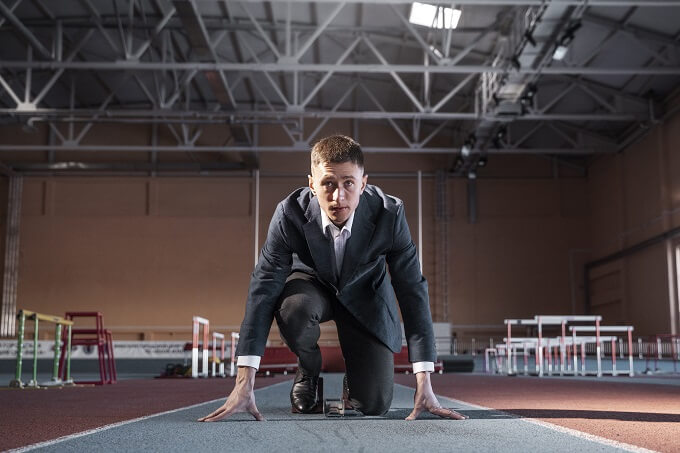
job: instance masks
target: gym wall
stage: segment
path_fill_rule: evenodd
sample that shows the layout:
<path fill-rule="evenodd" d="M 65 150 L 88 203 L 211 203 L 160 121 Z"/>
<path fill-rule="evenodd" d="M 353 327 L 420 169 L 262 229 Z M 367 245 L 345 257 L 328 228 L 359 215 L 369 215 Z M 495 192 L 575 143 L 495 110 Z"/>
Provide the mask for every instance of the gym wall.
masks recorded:
<path fill-rule="evenodd" d="M 584 312 L 582 265 L 679 222 L 678 215 L 620 240 L 622 234 L 648 224 L 665 210 L 678 209 L 680 164 L 671 144 L 680 144 L 678 117 L 658 128 L 620 155 L 597 159 L 587 174 L 540 156 L 492 156 L 476 181 L 476 221 L 471 223 L 467 179 L 446 180 L 446 217 L 436 218 L 435 171 L 449 167 L 451 158 L 444 155 L 368 154 L 365 161 L 370 182 L 405 201 L 408 220 L 414 240 L 418 241 L 417 170 L 423 170 L 423 268 L 430 285 L 432 310 L 436 321 L 448 321 L 456 326 L 484 326 L 502 323 L 502 318 Z M 77 310 L 100 310 L 116 339 L 189 339 L 191 315 L 206 316 L 219 331 L 237 330 L 243 314 L 248 282 L 254 262 L 254 181 L 249 175 L 211 177 L 135 176 L 55 176 L 25 177 L 21 225 L 21 247 L 18 307 L 54 314 Z M 665 255 L 652 250 L 626 260 L 619 290 L 620 302 L 593 303 L 593 311 L 602 311 L 608 322 L 634 322 L 640 334 L 668 331 L 668 299 Z M 259 237 L 262 246 L 275 204 L 295 188 L 306 184 L 309 163 L 308 153 L 260 153 L 261 186 Z M 96 143 L 149 143 L 149 128 L 138 126 L 98 126 L 87 136 Z M 400 139 L 387 128 L 359 129 L 359 139 L 364 146 L 387 145 Z M 5 127 L 0 135 L 5 142 L 46 143 L 47 133 L 40 130 L 31 134 Z M 113 161 L 121 154 L 59 153 L 58 160 Z M 260 144 L 270 146 L 288 141 L 271 127 L 260 127 Z M 45 153 L 13 155 L 4 152 L 2 161 L 45 161 Z M 202 144 L 222 143 L 226 132 L 214 127 L 201 136 Z M 328 124 L 318 136 L 337 132 L 351 134 L 350 122 Z M 125 157 L 149 162 L 147 153 L 128 153 Z M 169 161 L 184 156 L 162 153 L 158 160 Z M 446 231 L 445 254 L 440 253 L 442 231 Z M 172 144 L 171 137 L 161 134 L 159 143 Z M 475 334 L 461 327 L 460 335 Z M 663 183 L 657 176 L 665 170 Z"/>

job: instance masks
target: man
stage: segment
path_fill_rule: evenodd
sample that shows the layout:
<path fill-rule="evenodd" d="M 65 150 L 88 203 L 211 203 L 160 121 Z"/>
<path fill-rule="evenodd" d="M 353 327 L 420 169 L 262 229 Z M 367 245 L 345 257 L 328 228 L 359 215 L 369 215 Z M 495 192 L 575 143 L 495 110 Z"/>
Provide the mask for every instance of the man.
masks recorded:
<path fill-rule="evenodd" d="M 245 316 L 241 326 L 237 354 L 238 373 L 234 389 L 222 406 L 199 421 L 214 421 L 238 412 L 249 412 L 258 420 L 264 420 L 256 406 L 253 390 L 254 380 L 274 316 L 276 317 L 282 338 L 298 358 L 298 369 L 290 395 L 293 412 L 309 413 L 317 410 L 319 402 L 316 398 L 318 378 L 321 367 L 321 354 L 317 344 L 320 334 L 319 323 L 333 319 L 336 323 L 346 369 L 343 392 L 355 410 L 367 415 L 383 415 L 391 405 L 393 386 L 393 353 L 400 351 L 402 343 L 400 323 L 395 300 L 395 293 L 402 315 L 409 353 L 417 383 L 414 408 L 406 420 L 413 420 L 424 410 L 446 418 L 462 419 L 466 417 L 440 406 L 432 390 L 429 374 L 433 369 L 436 356 L 426 281 L 421 273 L 416 251 L 406 222 L 402 200 L 384 194 L 378 187 L 367 185 L 361 146 L 349 137 L 336 135 L 320 140 L 312 149 L 308 187 L 296 190 L 278 205 L 271 221 L 266 241 L 251 279 Z"/>

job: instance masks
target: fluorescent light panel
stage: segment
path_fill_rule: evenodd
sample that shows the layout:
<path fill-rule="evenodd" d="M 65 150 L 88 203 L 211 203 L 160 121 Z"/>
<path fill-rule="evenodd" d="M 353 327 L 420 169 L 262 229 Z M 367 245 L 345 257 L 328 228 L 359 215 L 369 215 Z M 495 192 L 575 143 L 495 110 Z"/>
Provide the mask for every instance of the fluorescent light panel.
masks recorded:
<path fill-rule="evenodd" d="M 462 10 L 416 2 L 413 1 L 409 21 L 414 24 L 439 29 L 455 29 L 460 19 Z"/>

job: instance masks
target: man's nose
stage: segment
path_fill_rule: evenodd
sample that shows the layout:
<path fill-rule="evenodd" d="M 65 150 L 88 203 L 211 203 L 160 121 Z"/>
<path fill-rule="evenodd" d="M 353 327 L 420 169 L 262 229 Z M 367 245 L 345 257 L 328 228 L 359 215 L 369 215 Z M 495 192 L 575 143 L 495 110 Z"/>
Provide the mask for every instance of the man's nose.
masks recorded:
<path fill-rule="evenodd" d="M 334 192 L 333 197 L 334 201 L 335 201 L 346 198 L 345 197 L 345 192 L 343 188 L 342 187 L 338 187 Z"/>

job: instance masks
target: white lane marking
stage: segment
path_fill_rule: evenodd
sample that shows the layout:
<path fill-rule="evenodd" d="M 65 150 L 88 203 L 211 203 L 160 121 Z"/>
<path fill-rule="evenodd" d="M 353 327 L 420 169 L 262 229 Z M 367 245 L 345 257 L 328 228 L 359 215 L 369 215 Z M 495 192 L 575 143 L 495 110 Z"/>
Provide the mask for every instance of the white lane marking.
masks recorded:
<path fill-rule="evenodd" d="M 438 395 L 439 398 L 445 399 L 455 403 L 472 407 L 478 409 L 496 412 L 503 414 L 520 421 L 537 425 L 565 434 L 597 443 L 635 453 L 659 453 L 659 452 L 630 444 L 625 443 L 609 439 L 595 435 L 557 425 L 540 420 L 522 417 L 517 415 L 492 408 L 478 405 L 464 401 L 444 396 Z M 413 388 L 399 384 L 395 384 L 411 389 L 413 392 Z"/>
<path fill-rule="evenodd" d="M 19 453 L 49 446 L 66 441 L 86 436 L 140 421 L 194 408 L 210 404 L 225 400 L 226 396 L 216 399 L 188 406 L 136 418 L 103 426 L 73 434 L 67 435 L 54 439 L 33 444 L 6 451 L 6 453 Z M 268 389 L 285 383 L 290 384 L 290 381 L 287 380 L 254 390 L 256 391 Z"/>

